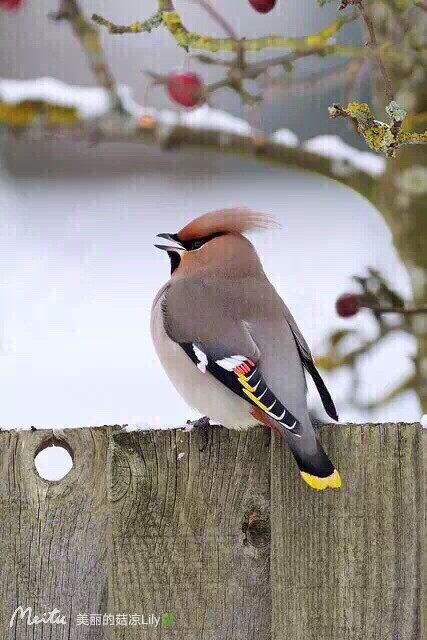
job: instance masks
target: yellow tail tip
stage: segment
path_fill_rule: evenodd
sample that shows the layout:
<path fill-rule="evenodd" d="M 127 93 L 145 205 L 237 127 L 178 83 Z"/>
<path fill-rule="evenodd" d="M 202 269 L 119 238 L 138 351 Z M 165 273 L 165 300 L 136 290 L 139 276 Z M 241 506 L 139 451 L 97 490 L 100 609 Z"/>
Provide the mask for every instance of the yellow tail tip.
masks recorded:
<path fill-rule="evenodd" d="M 340 488 L 342 484 L 339 472 L 335 469 L 331 475 L 327 477 L 319 477 L 309 474 L 306 472 L 301 471 L 300 474 L 304 481 L 312 488 L 318 490 L 323 490 L 329 487 L 332 488 Z"/>

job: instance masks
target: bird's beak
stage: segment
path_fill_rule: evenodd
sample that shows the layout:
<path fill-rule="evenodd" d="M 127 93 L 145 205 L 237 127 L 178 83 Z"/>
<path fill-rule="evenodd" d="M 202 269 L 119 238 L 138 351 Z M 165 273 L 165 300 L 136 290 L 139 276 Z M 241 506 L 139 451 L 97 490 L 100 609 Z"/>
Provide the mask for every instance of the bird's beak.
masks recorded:
<path fill-rule="evenodd" d="M 186 250 L 182 245 L 178 239 L 177 234 L 161 233 L 156 236 L 165 239 L 174 243 L 173 245 L 163 245 L 155 244 L 154 246 L 159 249 L 167 251 L 173 251 L 178 253 Z"/>

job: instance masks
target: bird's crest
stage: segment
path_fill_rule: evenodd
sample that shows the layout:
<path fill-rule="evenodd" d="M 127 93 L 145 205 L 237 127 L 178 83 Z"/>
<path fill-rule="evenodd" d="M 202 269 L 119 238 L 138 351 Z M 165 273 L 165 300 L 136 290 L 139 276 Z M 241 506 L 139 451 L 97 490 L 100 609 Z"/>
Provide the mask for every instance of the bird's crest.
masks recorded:
<path fill-rule="evenodd" d="M 271 215 L 258 212 L 245 208 L 232 208 L 209 212 L 195 219 L 182 228 L 178 233 L 179 240 L 184 241 L 205 237 L 219 233 L 242 233 L 254 230 L 260 230 L 281 226 Z"/>

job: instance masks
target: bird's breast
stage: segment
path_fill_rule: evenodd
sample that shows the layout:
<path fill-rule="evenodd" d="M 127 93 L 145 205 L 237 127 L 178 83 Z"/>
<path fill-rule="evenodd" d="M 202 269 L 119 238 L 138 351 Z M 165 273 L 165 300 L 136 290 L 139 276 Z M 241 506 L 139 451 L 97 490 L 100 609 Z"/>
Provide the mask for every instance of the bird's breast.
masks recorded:
<path fill-rule="evenodd" d="M 243 429 L 259 423 L 250 413 L 250 405 L 224 386 L 207 371 L 203 373 L 192 361 L 178 343 L 174 342 L 165 331 L 162 305 L 164 294 L 157 297 L 152 309 L 151 320 L 151 332 L 154 346 L 160 361 L 168 377 L 178 392 L 187 404 L 212 420 L 230 428 Z"/>

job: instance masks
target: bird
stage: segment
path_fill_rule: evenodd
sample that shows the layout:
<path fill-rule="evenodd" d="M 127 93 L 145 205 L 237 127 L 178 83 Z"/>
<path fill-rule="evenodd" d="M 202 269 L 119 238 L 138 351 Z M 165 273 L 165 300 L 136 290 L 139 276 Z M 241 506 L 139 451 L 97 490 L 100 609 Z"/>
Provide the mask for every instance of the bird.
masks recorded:
<path fill-rule="evenodd" d="M 294 457 L 302 478 L 312 489 L 340 488 L 342 479 L 321 445 L 311 421 L 307 405 L 307 386 L 305 372 L 312 376 L 328 416 L 337 421 L 338 415 L 333 401 L 316 367 L 310 350 L 290 311 L 268 278 L 254 246 L 245 233 L 278 228 L 278 224 L 271 215 L 244 208 L 229 208 L 205 213 L 187 224 L 176 233 L 160 233 L 156 236 L 167 243 L 154 245 L 168 254 L 170 261 L 170 278 L 155 296 L 151 312 L 151 335 L 159 360 L 171 382 L 187 404 L 205 416 L 195 423 L 201 425 L 209 424 L 209 420 L 228 428 L 242 430 L 261 424 L 271 429 L 286 441 Z"/>

